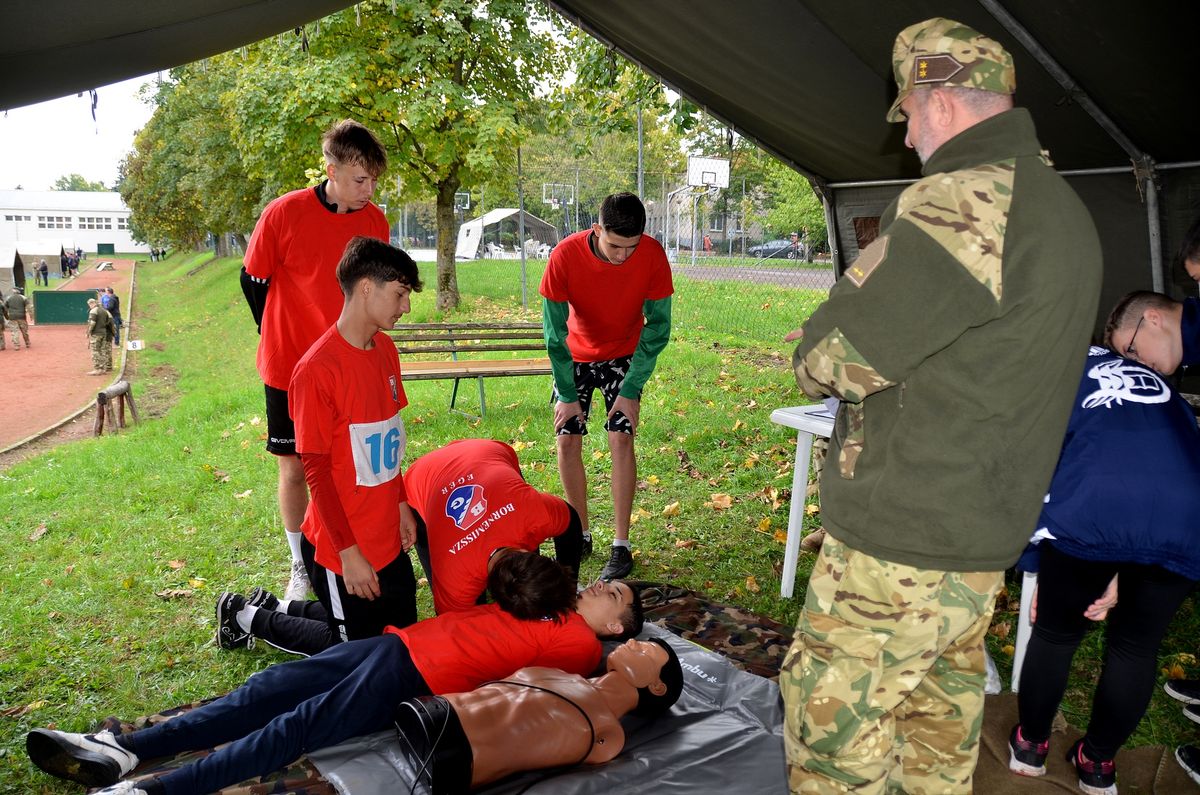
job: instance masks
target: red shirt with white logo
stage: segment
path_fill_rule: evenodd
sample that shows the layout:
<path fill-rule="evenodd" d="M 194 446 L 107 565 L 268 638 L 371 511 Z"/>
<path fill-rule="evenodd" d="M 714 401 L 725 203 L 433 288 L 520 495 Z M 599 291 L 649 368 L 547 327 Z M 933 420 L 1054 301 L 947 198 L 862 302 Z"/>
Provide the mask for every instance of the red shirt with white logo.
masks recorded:
<path fill-rule="evenodd" d="M 384 332 L 375 333 L 371 350 L 359 349 L 345 340 L 334 325 L 321 335 L 296 366 L 289 388 L 289 409 L 296 426 L 298 453 L 329 454 L 334 485 L 359 549 L 377 572 L 400 555 L 399 503 L 406 500 L 401 464 L 407 436 L 399 412 L 407 404 L 395 344 Z M 316 550 L 316 562 L 341 575 L 341 558 L 313 503 L 309 503 L 301 528 Z"/>
<path fill-rule="evenodd" d="M 583 617 L 573 610 L 562 620 L 520 620 L 492 604 L 473 607 L 466 611 L 446 613 L 402 628 L 388 626 L 385 631 L 398 635 L 404 640 L 414 664 L 434 695 L 471 691 L 486 682 L 507 677 L 520 668 L 534 666 L 553 668 L 584 676 L 594 673 L 601 659 L 601 644 Z"/>
<path fill-rule="evenodd" d="M 515 450 L 503 442 L 486 439 L 459 440 L 416 459 L 405 473 L 405 485 L 411 506 L 425 521 L 432 570 L 432 592 L 436 613 L 472 608 L 486 588 L 488 558 L 494 550 L 504 547 L 535 551 L 544 540 L 562 534 L 571 519 L 565 500 L 539 491 L 523 480 Z"/>
<path fill-rule="evenodd" d="M 632 355 L 636 350 L 645 320 L 643 312 L 643 302 L 667 298 L 673 294 L 671 269 L 662 246 L 653 238 L 644 234 L 631 255 L 619 265 L 604 261 L 593 253 L 589 244 L 590 229 L 566 237 L 552 251 L 539 288 L 540 294 L 549 300 L 569 304 L 567 345 L 575 362 L 605 361 Z"/>
<path fill-rule="evenodd" d="M 256 360 L 259 373 L 264 383 L 276 389 L 287 390 L 296 364 L 322 332 L 338 319 L 344 299 L 335 272 L 347 244 L 355 236 L 366 236 L 385 241 L 389 240 L 389 226 L 381 210 L 370 202 L 359 211 L 338 214 L 323 206 L 315 191 L 310 188 L 291 192 L 269 203 L 258 220 L 247 247 L 243 265 L 251 276 L 270 280 L 261 326 L 261 334 Z"/>

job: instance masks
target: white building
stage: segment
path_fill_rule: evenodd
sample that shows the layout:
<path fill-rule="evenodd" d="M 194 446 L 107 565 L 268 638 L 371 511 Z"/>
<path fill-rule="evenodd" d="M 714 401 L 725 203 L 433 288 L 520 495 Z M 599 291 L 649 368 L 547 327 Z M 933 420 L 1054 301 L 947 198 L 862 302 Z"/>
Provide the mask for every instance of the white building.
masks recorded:
<path fill-rule="evenodd" d="M 112 245 L 115 253 L 130 252 L 149 253 L 149 244 L 134 241 L 129 232 L 130 211 L 117 192 L 0 190 L 0 247 L 13 244 L 23 256 L 22 243 L 44 245 L 48 241 L 61 241 L 64 247 L 79 248 L 94 256 L 100 244 Z M 56 270 L 58 262 L 50 262 L 51 268 Z"/>

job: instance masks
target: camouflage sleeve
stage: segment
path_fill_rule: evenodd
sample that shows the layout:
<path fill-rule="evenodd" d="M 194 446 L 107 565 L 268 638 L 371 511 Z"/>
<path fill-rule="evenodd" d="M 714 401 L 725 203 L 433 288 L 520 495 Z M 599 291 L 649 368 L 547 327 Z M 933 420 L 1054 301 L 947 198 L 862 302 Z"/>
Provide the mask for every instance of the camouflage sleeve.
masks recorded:
<path fill-rule="evenodd" d="M 969 233 L 954 220 L 955 211 L 928 194 L 906 208 L 907 191 L 899 200 L 900 213 L 847 269 L 830 292 L 828 300 L 817 309 L 803 326 L 804 336 L 792 359 L 799 385 L 810 396 L 832 395 L 851 402 L 904 381 L 923 361 L 948 347 L 973 326 L 987 322 L 999 312 L 1000 271 L 995 240 L 987 248 L 994 253 L 971 258 L 963 250 L 977 251 L 961 239 Z"/>
<path fill-rule="evenodd" d="M 866 396 L 892 386 L 896 383 L 879 374 L 854 347 L 841 331 L 835 327 L 802 355 L 800 345 L 793 356 L 793 368 L 798 385 L 807 396 L 814 399 L 831 396 L 853 403 L 861 402 Z"/>

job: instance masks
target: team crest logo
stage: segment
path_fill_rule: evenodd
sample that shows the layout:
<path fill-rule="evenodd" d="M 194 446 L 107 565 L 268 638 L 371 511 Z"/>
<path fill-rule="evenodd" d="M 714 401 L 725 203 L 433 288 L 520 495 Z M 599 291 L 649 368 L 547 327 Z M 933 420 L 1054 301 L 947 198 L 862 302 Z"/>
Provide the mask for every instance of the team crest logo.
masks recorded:
<path fill-rule="evenodd" d="M 448 497 L 445 507 L 446 515 L 451 518 L 460 530 L 466 530 L 475 524 L 485 513 L 487 508 L 487 503 L 482 485 L 471 484 L 461 486 L 453 490 Z"/>
<path fill-rule="evenodd" d="M 1096 381 L 1098 388 L 1083 399 L 1081 407 L 1087 409 L 1100 407 L 1111 408 L 1113 404 L 1120 405 L 1126 402 L 1146 404 L 1164 403 L 1170 399 L 1170 391 L 1165 382 L 1153 371 L 1136 363 L 1120 359 L 1102 361 L 1088 370 L 1088 377 Z"/>

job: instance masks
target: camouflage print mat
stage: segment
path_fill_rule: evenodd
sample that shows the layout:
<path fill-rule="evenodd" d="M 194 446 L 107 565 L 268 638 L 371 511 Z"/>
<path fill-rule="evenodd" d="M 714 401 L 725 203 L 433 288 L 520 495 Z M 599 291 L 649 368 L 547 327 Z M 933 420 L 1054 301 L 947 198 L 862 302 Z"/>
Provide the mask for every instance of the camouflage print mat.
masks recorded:
<path fill-rule="evenodd" d="M 727 657 L 740 669 L 773 680 L 777 679 L 779 667 L 791 640 L 791 628 L 731 605 L 714 602 L 695 592 L 662 583 L 634 582 L 642 588 L 646 620 L 688 640 Z M 221 795 L 336 795 L 335 789 L 305 756 L 287 768 L 267 776 L 220 790 Z M 131 723 L 108 717 L 100 728 L 122 734 L 159 723 L 206 703 L 202 701 L 173 708 L 157 714 L 140 718 Z M 183 754 L 139 767 L 137 776 L 161 774 L 206 756 L 211 750 Z"/>

